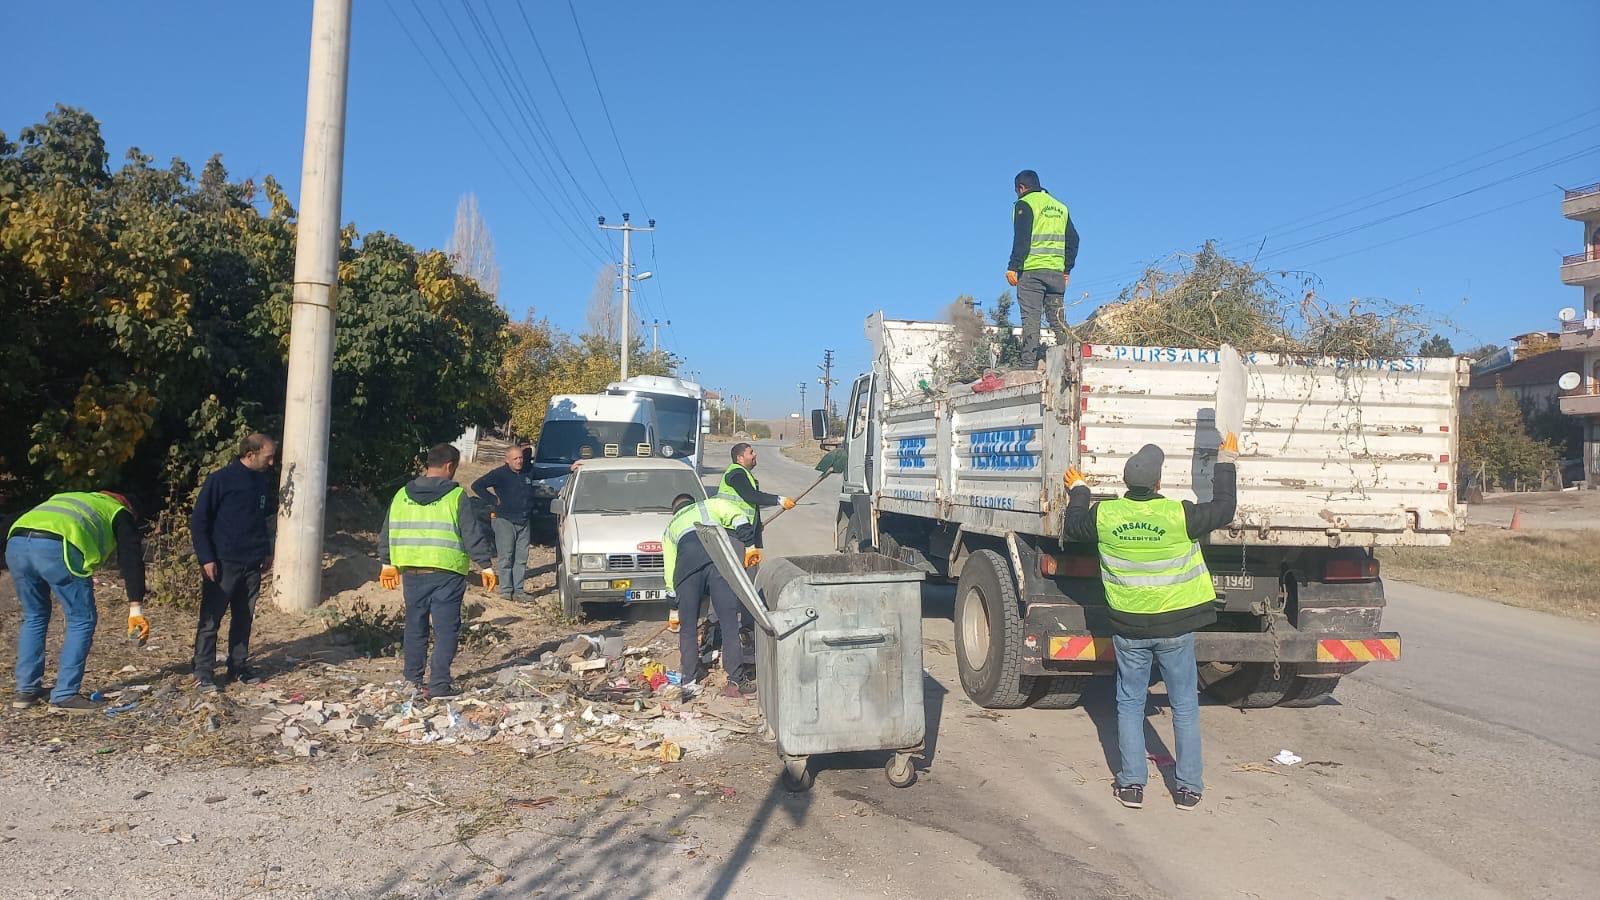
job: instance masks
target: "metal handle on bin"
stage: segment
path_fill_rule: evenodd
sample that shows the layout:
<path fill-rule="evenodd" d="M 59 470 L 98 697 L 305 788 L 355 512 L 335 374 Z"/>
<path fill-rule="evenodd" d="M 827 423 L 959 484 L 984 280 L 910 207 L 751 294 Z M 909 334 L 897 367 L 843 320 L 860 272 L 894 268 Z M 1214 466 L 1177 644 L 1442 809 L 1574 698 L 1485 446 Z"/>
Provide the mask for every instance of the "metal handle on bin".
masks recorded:
<path fill-rule="evenodd" d="M 698 522 L 694 527 L 711 560 L 741 602 L 751 614 L 760 628 L 768 634 L 777 635 L 779 631 L 744 568 L 723 528 Z"/>
<path fill-rule="evenodd" d="M 837 647 L 859 647 L 886 643 L 890 636 L 884 632 L 862 633 L 847 635 L 830 635 L 826 634 L 818 636 L 818 640 L 827 645 Z"/>

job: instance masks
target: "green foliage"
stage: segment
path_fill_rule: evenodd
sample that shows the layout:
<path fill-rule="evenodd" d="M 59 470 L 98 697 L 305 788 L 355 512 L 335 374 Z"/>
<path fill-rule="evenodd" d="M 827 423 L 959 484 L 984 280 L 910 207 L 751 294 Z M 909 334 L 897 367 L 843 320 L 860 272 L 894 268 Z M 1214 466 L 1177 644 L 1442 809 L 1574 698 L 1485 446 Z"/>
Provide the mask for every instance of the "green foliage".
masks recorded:
<path fill-rule="evenodd" d="M 1448 339 L 1437 333 L 1421 343 L 1418 354 L 1423 357 L 1440 358 L 1448 358 L 1456 355 L 1451 343 Z"/>
<path fill-rule="evenodd" d="M 0 299 L 9 332 L 0 367 L 0 465 L 16 494 L 5 502 L 19 506 L 53 490 L 128 485 L 150 508 L 191 498 L 202 473 L 220 462 L 248 430 L 278 431 L 284 400 L 296 213 L 276 181 L 231 181 L 219 157 L 209 158 L 198 176 L 180 159 L 161 169 L 136 149 L 112 172 L 97 121 L 82 110 L 58 107 L 11 144 L 0 135 Z M 391 481 L 409 471 L 419 447 L 456 436 L 467 423 L 487 421 L 501 411 L 492 376 L 502 355 L 504 315 L 473 282 L 450 271 L 449 259 L 435 251 L 420 252 L 382 231 L 362 237 L 346 228 L 340 265 L 330 481 L 366 485 Z"/>
<path fill-rule="evenodd" d="M 772 438 L 772 430 L 767 424 L 760 422 L 749 423 L 749 432 L 753 438 L 765 440 Z"/>
<path fill-rule="evenodd" d="M 1494 400 L 1474 402 L 1462 417 L 1459 449 L 1463 459 L 1473 471 L 1482 468 L 1487 485 L 1508 488 L 1518 483 L 1539 483 L 1543 475 L 1559 461 L 1556 447 L 1530 436 L 1522 407 L 1515 397 L 1498 388 Z"/>
<path fill-rule="evenodd" d="M 995 330 L 994 348 L 998 367 L 1015 368 L 1021 364 L 1021 340 L 1015 333 L 1010 315 L 1013 304 L 1012 293 L 1008 290 L 1001 293 L 995 301 L 990 313 L 990 323 Z"/>

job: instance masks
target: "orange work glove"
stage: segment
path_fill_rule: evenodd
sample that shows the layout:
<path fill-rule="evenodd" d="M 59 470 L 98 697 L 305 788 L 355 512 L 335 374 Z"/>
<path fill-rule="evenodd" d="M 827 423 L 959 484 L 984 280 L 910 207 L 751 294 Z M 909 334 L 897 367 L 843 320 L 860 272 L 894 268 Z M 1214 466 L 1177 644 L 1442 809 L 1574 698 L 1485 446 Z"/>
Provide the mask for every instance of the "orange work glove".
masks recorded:
<path fill-rule="evenodd" d="M 1064 475 L 1064 481 L 1069 491 L 1078 486 L 1083 486 L 1087 487 L 1088 483 L 1080 470 L 1075 465 L 1068 469 Z"/>
<path fill-rule="evenodd" d="M 481 582 L 484 589 L 488 591 L 494 591 L 498 584 L 498 579 L 496 574 L 492 569 L 486 568 L 481 571 Z"/>
<path fill-rule="evenodd" d="M 1017 286 L 1019 280 L 1017 271 L 1007 271 L 1006 275 L 1006 279 L 1009 285 L 1013 286 Z"/>
<path fill-rule="evenodd" d="M 759 565 L 762 560 L 762 554 L 760 548 L 750 547 L 745 550 L 744 559 L 744 568 L 750 568 Z"/>
<path fill-rule="evenodd" d="M 780 504 L 783 510 L 788 510 L 795 508 L 796 503 L 794 499 L 784 496 L 786 497 L 780 497 Z"/>
<path fill-rule="evenodd" d="M 1218 462 L 1232 463 L 1237 461 L 1239 454 L 1239 439 L 1237 434 L 1231 431 L 1225 434 L 1219 447 Z"/>
<path fill-rule="evenodd" d="M 143 644 L 147 639 L 151 629 L 148 620 L 142 615 L 142 603 L 130 603 L 128 621 L 128 639 Z"/>
<path fill-rule="evenodd" d="M 400 576 L 397 568 L 392 565 L 384 565 L 380 573 L 379 582 L 382 588 L 389 590 L 397 589 L 400 585 Z"/>

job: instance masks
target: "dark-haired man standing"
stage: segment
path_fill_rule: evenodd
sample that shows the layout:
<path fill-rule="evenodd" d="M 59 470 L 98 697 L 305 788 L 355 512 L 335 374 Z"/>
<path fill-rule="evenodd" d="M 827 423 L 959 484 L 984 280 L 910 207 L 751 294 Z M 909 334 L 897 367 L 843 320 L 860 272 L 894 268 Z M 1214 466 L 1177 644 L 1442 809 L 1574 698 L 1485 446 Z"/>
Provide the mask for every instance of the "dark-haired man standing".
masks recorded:
<path fill-rule="evenodd" d="M 195 638 L 193 667 L 196 687 L 203 692 L 215 692 L 214 670 L 217 639 L 224 613 L 231 614 L 228 638 L 227 679 L 246 684 L 258 684 L 261 678 L 247 666 L 248 648 L 263 571 L 269 567 L 272 547 L 268 524 L 272 482 L 268 472 L 275 460 L 276 442 L 265 434 L 253 433 L 242 439 L 237 459 L 206 477 L 191 518 L 191 532 L 194 549 L 202 570 L 200 614 Z"/>

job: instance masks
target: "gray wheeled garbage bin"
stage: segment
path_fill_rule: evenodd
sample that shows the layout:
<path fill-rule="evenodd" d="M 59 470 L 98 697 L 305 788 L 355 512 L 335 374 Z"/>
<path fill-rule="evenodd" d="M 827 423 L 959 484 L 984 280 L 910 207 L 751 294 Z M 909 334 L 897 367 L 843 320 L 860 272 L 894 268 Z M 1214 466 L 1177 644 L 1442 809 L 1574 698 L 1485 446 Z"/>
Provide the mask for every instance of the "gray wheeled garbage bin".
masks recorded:
<path fill-rule="evenodd" d="M 921 615 L 921 571 L 880 554 L 868 553 L 769 558 L 761 564 L 758 594 L 721 529 L 707 528 L 700 534 L 713 560 L 759 624 L 756 638 L 759 703 L 784 765 L 784 784 L 794 791 L 810 788 L 813 776 L 807 759 L 815 754 L 884 750 L 895 751 L 885 768 L 893 785 L 906 788 L 917 779 L 912 758 L 921 753 L 925 736 Z"/>

